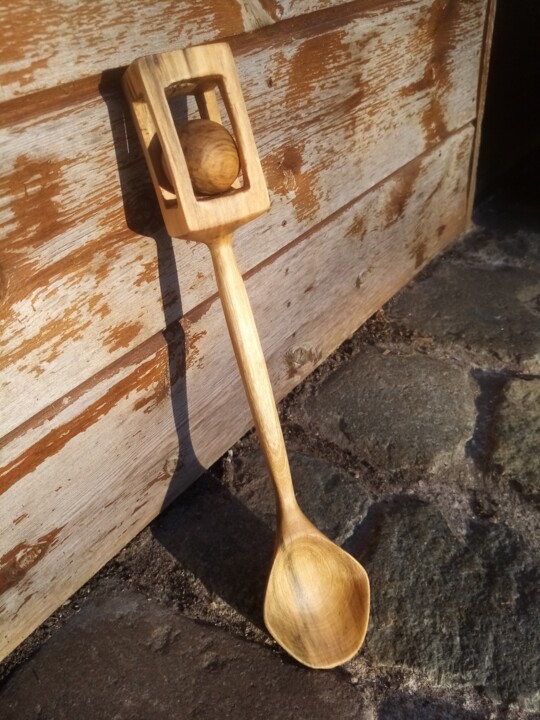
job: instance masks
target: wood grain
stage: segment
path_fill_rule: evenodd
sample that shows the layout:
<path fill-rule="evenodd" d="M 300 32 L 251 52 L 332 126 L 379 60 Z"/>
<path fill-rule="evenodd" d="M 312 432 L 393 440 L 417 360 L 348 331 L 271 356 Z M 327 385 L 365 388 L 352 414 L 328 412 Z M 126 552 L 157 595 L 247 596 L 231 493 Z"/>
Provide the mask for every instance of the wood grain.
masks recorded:
<path fill-rule="evenodd" d="M 195 192 L 204 195 L 212 195 L 226 192 L 231 189 L 238 177 L 240 170 L 240 161 L 237 148 L 233 136 L 220 123 L 203 118 L 191 120 L 177 127 L 180 143 L 184 152 L 192 185 Z M 172 173 L 167 168 L 167 159 L 162 155 L 161 161 L 171 186 L 173 185 Z"/>
<path fill-rule="evenodd" d="M 230 233 L 242 225 L 268 211 L 270 204 L 268 192 L 231 49 L 227 43 L 213 43 L 156 55 L 145 56 L 134 61 L 125 72 L 122 83 L 133 117 L 166 229 L 174 237 L 205 242 L 220 235 Z M 189 152 L 187 147 L 182 148 L 171 106 L 174 101 L 187 104 L 190 99 L 195 102 L 199 112 L 204 119 L 195 119 L 187 123 L 196 126 L 207 123 L 228 134 L 225 123 L 231 127 L 235 141 L 231 138 L 235 160 L 242 168 L 243 184 L 204 202 L 195 196 L 193 168 L 189 167 Z M 168 169 L 172 185 L 168 189 L 163 174 L 163 158 Z M 166 88 L 175 87 L 171 99 L 167 99 Z M 221 96 L 225 108 L 222 116 L 217 96 Z M 193 150 L 195 135 L 189 147 Z"/>
<path fill-rule="evenodd" d="M 262 27 L 286 19 L 343 4 L 348 0 L 229 0 L 201 0 L 186 3 L 155 0 L 150 4 L 141 0 L 77 0 L 67 3 L 58 3 L 45 0 L 5 0 L 0 5 L 0 25 L 3 29 L 2 44 L 0 48 L 0 102 L 66 84 L 76 83 L 110 69 L 129 64 L 134 57 L 217 40 Z"/>
<path fill-rule="evenodd" d="M 231 235 L 220 235 L 208 241 L 221 304 L 252 417 L 274 489 L 276 501 L 276 529 L 275 552 L 264 599 L 264 615 L 266 627 L 277 642 L 298 661 L 312 668 L 328 669 L 344 663 L 357 653 L 365 638 L 369 620 L 370 592 L 369 581 L 364 568 L 352 557 L 324 536 L 305 516 L 297 503 L 286 449 L 273 391 L 248 295 L 234 255 Z"/>
<path fill-rule="evenodd" d="M 214 296 L 191 310 L 182 321 L 150 339 L 34 417 L 3 440 L 0 488 L 3 517 L 10 519 L 0 539 L 0 656 L 4 656 L 154 517 L 166 503 L 223 453 L 251 424 L 219 302 Z M 354 202 L 258 264 L 247 275 L 247 285 L 276 394 L 283 397 L 432 257 L 465 229 L 468 176 L 474 129 L 468 125 L 430 152 L 413 161 Z"/>
<path fill-rule="evenodd" d="M 141 344 L 214 293 L 210 261 L 204 248 L 170 242 L 163 229 L 137 140 L 122 103 L 118 82 L 96 96 L 91 93 L 72 106 L 63 104 L 0 130 L 3 157 L 0 268 L 0 288 L 2 308 L 0 384 L 4 407 L 3 432 L 9 432 Z M 237 233 L 236 248 L 242 272 L 253 268 L 424 151 L 475 118 L 481 32 L 486 0 L 396 2 L 375 11 L 370 3 L 353 3 L 333 12 L 282 22 L 234 40 L 233 49 L 273 204 L 271 214 Z"/>
<path fill-rule="evenodd" d="M 52 3 L 45 0 L 8 0 L 0 5 L 0 22 L 4 31 L 0 64 L 0 101 L 63 84 L 76 82 L 111 68 L 127 64 L 136 56 L 171 49 L 175 46 L 201 43 L 254 29 L 258 24 L 249 2 L 245 3 L 238 0 L 200 0 L 195 3 L 172 3 L 161 0 L 150 4 L 139 0 L 124 2 L 117 0 L 94 0 L 65 3 Z"/>
<path fill-rule="evenodd" d="M 351 556 L 320 533 L 301 513 L 296 521 L 294 534 L 278 538 L 277 548 L 265 596 L 264 607 L 265 624 L 274 638 L 292 656 L 306 666 L 317 669 L 330 669 L 347 662 L 358 652 L 364 641 L 369 622 L 370 592 L 369 580 L 364 568 Z"/>

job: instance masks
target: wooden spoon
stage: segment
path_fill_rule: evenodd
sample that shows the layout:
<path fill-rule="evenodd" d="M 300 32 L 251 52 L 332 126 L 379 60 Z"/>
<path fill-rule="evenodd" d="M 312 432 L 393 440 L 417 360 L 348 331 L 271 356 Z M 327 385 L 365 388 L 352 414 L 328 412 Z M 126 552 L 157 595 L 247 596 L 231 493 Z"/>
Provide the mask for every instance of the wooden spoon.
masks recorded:
<path fill-rule="evenodd" d="M 351 658 L 360 648 L 367 630 L 370 592 L 367 574 L 359 563 L 320 533 L 303 514 L 296 500 L 280 423 L 264 357 L 246 290 L 233 253 L 231 235 L 226 235 L 209 244 L 220 296 L 230 335 L 257 431 L 275 489 L 278 514 L 275 556 L 264 600 L 264 619 L 269 632 L 287 652 L 304 664 L 314 668 L 331 668 Z"/>
<path fill-rule="evenodd" d="M 264 617 L 267 628 L 279 644 L 301 663 L 314 668 L 332 668 L 351 658 L 360 648 L 367 630 L 370 594 L 368 577 L 362 566 L 318 531 L 300 510 L 294 492 L 286 450 L 270 380 L 249 300 L 232 248 L 232 230 L 268 209 L 270 203 L 229 47 L 220 43 L 142 58 L 131 65 L 126 74 L 124 83 L 169 233 L 204 242 L 209 248 L 225 317 L 251 411 L 275 490 L 278 516 L 275 553 L 264 602 Z M 163 90 L 173 80 L 179 87 L 184 83 L 195 96 L 203 119 L 219 123 L 220 117 L 207 77 L 215 83 L 218 76 L 236 139 L 226 137 L 203 123 L 186 134 L 188 144 L 181 148 Z M 203 200 L 195 196 L 194 187 L 211 187 L 223 166 L 222 153 L 237 153 L 243 176 L 243 187 Z M 185 157 L 191 155 L 191 142 L 205 148 L 203 165 L 188 168 Z M 160 141 L 164 162 L 153 150 L 156 135 Z M 162 180 L 164 170 L 174 194 L 167 191 Z M 214 137 L 218 137 L 215 148 L 211 147 Z"/>

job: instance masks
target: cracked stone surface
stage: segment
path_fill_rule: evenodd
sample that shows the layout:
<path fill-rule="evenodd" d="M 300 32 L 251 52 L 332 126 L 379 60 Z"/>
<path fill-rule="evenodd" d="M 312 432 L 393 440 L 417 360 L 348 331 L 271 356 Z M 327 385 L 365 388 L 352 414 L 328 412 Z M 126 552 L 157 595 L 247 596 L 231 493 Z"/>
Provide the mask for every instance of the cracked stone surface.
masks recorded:
<path fill-rule="evenodd" d="M 261 604 L 273 551 L 275 516 L 273 492 L 255 436 L 248 434 L 0 665 L 0 717 L 4 720 L 108 720 L 230 718 L 397 720 L 540 720 L 540 369 L 540 212 L 537 206 L 513 214 L 495 198 L 479 209 L 476 229 L 429 267 L 348 341 L 283 402 L 280 411 L 300 505 L 317 526 L 361 561 L 369 573 L 372 591 L 372 614 L 366 642 L 360 653 L 343 667 L 324 672 L 310 671 L 289 658 L 265 632 Z"/>

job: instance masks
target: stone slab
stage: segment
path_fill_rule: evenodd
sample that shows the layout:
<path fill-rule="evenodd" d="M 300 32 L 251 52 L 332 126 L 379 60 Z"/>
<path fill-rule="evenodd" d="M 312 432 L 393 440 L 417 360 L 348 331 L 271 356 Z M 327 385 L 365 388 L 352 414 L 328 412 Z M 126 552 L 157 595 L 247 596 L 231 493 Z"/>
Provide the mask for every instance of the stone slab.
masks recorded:
<path fill-rule="evenodd" d="M 480 351 L 496 359 L 514 363 L 527 362 L 530 369 L 540 366 L 540 274 L 529 269 L 505 266 L 495 267 L 475 267 L 458 263 L 439 261 L 428 276 L 410 285 L 389 303 L 387 313 L 390 318 L 401 322 L 421 335 L 428 335 L 444 345 L 456 345 L 472 351 Z"/>
<path fill-rule="evenodd" d="M 399 665 L 429 675 L 436 682 L 459 682 L 481 687 L 490 697 L 508 703 L 517 702 L 531 710 L 540 711 L 540 564 L 535 553 L 516 532 L 504 524 L 471 520 L 466 539 L 454 536 L 438 508 L 403 494 L 372 505 L 365 520 L 346 548 L 364 564 L 372 582 L 372 614 L 365 647 L 366 658 L 376 666 Z"/>
<path fill-rule="evenodd" d="M 429 466 L 441 456 L 463 457 L 465 442 L 473 430 L 475 413 L 472 387 L 467 371 L 445 360 L 440 360 L 418 353 L 385 355 L 377 349 L 367 347 L 323 381 L 315 394 L 306 398 L 301 404 L 307 420 L 328 440 L 348 449 L 372 463 L 392 469 Z"/>
<path fill-rule="evenodd" d="M 127 592 L 103 601 L 91 603 L 58 632 L 6 685 L 0 698 L 0 716 L 4 720 L 123 720 L 239 720 L 245 718 L 271 718 L 275 720 L 349 720 L 366 718 L 366 706 L 361 694 L 337 672 L 319 673 L 305 669 L 266 648 L 241 640 L 226 632 L 193 622 L 137 594 Z"/>
<path fill-rule="evenodd" d="M 370 501 L 369 486 L 366 481 L 364 468 L 359 467 L 353 474 L 349 474 L 326 459 L 309 454 L 290 450 L 289 459 L 296 495 L 302 510 L 317 527 L 334 542 L 341 544 L 348 538 L 365 514 Z M 275 523 L 275 504 L 273 491 L 262 453 L 257 451 L 240 457 L 236 476 L 240 486 L 237 492 L 239 499 L 255 514 L 265 520 L 268 526 L 273 528 Z"/>

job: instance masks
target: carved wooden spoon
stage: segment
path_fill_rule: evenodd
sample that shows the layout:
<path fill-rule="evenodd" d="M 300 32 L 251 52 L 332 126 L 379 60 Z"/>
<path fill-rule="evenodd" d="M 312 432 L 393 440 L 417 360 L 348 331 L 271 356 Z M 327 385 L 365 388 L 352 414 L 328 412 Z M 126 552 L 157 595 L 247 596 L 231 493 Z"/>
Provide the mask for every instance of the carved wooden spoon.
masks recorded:
<path fill-rule="evenodd" d="M 264 601 L 264 618 L 269 631 L 284 649 L 303 664 L 315 668 L 331 668 L 348 660 L 358 651 L 365 637 L 369 616 L 370 589 L 367 574 L 359 563 L 320 533 L 303 514 L 296 501 L 283 437 L 270 380 L 247 293 L 232 248 L 232 230 L 269 209 L 269 201 L 265 183 L 230 50 L 226 44 L 221 43 L 142 58 L 132 63 L 124 77 L 125 87 L 168 231 L 171 235 L 204 242 L 209 248 L 225 317 L 250 407 L 275 490 L 278 516 L 275 554 Z M 169 110 L 165 89 L 173 87 L 177 92 L 195 95 L 202 119 L 183 134 L 186 139 L 182 147 Z M 217 85 L 222 95 L 236 139 L 226 137 L 224 128 L 214 128 L 221 118 L 214 92 Z M 223 186 L 224 167 L 238 167 L 237 159 L 242 170 L 243 186 L 226 191 L 233 184 L 235 172 Z M 202 199 L 201 194 L 218 186 L 221 193 Z"/>
<path fill-rule="evenodd" d="M 368 625 L 370 592 L 367 574 L 359 563 L 320 533 L 303 514 L 296 500 L 281 428 L 265 361 L 246 290 L 235 260 L 230 236 L 225 236 L 209 243 L 220 296 L 229 331 L 260 442 L 275 489 L 278 513 L 276 548 L 264 603 L 264 619 L 269 632 L 287 652 L 304 664 L 316 668 L 331 668 L 348 660 L 358 651 L 364 639 Z"/>

